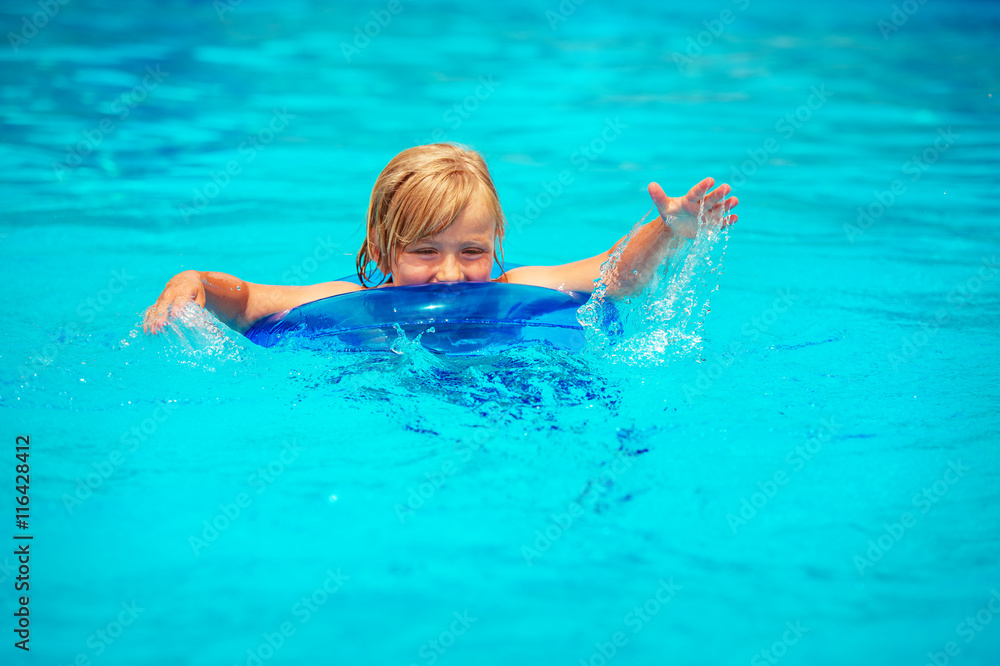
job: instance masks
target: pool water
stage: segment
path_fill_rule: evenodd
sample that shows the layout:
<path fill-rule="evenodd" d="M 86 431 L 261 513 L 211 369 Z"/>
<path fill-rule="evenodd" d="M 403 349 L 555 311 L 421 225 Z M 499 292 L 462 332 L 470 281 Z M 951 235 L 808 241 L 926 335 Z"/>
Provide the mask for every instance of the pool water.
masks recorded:
<path fill-rule="evenodd" d="M 6 443 L 3 504 L 13 514 L 15 436 L 30 435 L 30 527 L 9 534 L 31 535 L 30 654 L 14 648 L 16 540 L 0 555 L 6 664 L 810 664 L 994 664 L 1000 652 L 1000 408 L 997 119 L 1000 7 L 991 2 L 802 3 L 738 0 L 683 7 L 636 2 L 409 3 L 139 2 L 124 8 L 92 0 L 62 4 L 5 3 L 0 54 L 0 250 L 8 302 L 0 335 L 0 399 Z M 185 269 L 225 271 L 255 283 L 309 284 L 351 273 L 371 184 L 387 161 L 405 147 L 438 140 L 463 141 L 487 156 L 510 224 L 504 256 L 520 264 L 558 264 L 606 251 L 649 210 L 648 181 L 678 196 L 705 175 L 731 184 L 740 200 L 737 225 L 704 251 L 682 291 L 663 286 L 630 320 L 677 337 L 629 337 L 627 347 L 572 355 L 535 346 L 483 358 L 440 358 L 411 345 L 392 355 L 331 355 L 294 345 L 263 350 L 194 309 L 161 337 L 142 334 L 140 318 L 170 276 Z M 685 326 L 642 319 L 661 306 Z"/>

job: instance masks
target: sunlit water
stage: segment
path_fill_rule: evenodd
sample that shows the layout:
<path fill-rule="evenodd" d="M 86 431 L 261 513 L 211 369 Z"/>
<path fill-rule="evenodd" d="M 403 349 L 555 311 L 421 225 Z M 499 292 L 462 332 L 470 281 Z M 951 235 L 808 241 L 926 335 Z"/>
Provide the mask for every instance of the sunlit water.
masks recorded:
<path fill-rule="evenodd" d="M 998 412 L 997 49 L 1000 14 L 993 3 L 926 2 L 893 20 L 893 3 L 724 2 L 687 8 L 636 2 L 584 3 L 563 16 L 558 3 L 430 4 L 369 4 L 139 2 L 123 6 L 72 0 L 23 44 L 0 43 L 0 250 L 8 299 L 0 348 L 0 398 L 9 466 L 3 495 L 13 533 L 13 437 L 31 434 L 31 655 L 3 646 L 3 663 L 69 664 L 80 654 L 97 664 L 397 663 L 678 664 L 925 664 L 954 644 L 949 664 L 993 664 L 1000 651 L 1000 626 L 988 604 L 1000 584 Z M 485 358 L 440 358 L 406 343 L 397 355 L 332 355 L 293 345 L 263 350 L 193 309 L 160 337 L 144 336 L 139 320 L 169 277 L 182 269 L 221 270 L 257 283 L 312 283 L 351 273 L 370 187 L 383 164 L 404 147 L 440 139 L 463 141 L 486 154 L 511 225 L 504 256 L 520 264 L 559 264 L 607 251 L 649 209 L 648 181 L 679 195 L 707 174 L 734 185 L 740 219 L 723 237 L 679 253 L 655 289 L 636 300 L 612 349 L 571 355 L 533 347 Z M 13 555 L 0 556 L 6 640 L 13 639 Z M 5 3 L 2 34 L 21 31 L 38 3 Z"/>

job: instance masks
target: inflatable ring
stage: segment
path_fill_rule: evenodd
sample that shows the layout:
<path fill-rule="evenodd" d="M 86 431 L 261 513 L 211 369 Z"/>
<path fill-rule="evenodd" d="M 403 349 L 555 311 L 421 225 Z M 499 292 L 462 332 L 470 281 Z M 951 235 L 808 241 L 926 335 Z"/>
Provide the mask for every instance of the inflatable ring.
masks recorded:
<path fill-rule="evenodd" d="M 482 355 L 521 345 L 546 344 L 569 351 L 581 351 L 586 340 L 575 313 L 589 298 L 589 293 L 565 292 L 536 286 L 490 282 L 457 282 L 414 285 L 363 290 L 325 298 L 257 320 L 246 332 L 246 337 L 258 345 L 269 347 L 288 339 L 306 340 L 308 346 L 320 345 L 324 349 L 355 352 L 391 352 L 403 332 L 410 341 L 419 336 L 420 344 L 431 352 L 449 355 Z"/>

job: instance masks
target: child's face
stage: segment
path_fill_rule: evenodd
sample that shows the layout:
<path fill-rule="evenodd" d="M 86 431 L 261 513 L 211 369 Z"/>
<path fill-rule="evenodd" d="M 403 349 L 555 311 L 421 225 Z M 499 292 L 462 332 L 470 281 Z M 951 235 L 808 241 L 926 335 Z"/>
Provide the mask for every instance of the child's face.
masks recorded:
<path fill-rule="evenodd" d="M 489 281 L 494 258 L 495 218 L 485 205 L 477 200 L 470 204 L 451 225 L 436 235 L 416 241 L 399 250 L 390 265 L 394 286 L 440 282 L 477 281 Z"/>

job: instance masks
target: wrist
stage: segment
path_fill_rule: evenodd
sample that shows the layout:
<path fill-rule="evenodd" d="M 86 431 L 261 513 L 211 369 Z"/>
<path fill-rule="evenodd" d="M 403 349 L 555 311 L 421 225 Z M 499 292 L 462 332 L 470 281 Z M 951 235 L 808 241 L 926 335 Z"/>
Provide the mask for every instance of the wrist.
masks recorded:
<path fill-rule="evenodd" d="M 665 233 L 672 237 L 676 235 L 676 232 L 673 225 L 676 219 L 673 215 L 662 215 L 657 218 L 659 225 L 658 229 L 659 229 L 661 233 Z"/>

